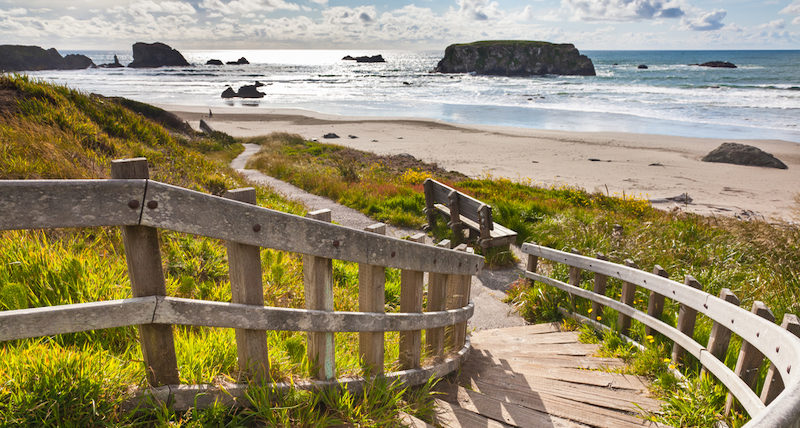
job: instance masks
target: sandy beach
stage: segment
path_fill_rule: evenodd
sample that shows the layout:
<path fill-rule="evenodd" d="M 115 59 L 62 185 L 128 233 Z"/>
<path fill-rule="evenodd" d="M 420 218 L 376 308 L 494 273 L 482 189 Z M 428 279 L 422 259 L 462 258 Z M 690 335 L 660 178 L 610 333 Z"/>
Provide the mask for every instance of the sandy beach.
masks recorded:
<path fill-rule="evenodd" d="M 207 107 L 160 105 L 197 127 L 201 118 L 207 121 L 213 128 L 237 137 L 248 137 L 277 132 L 297 133 L 304 137 L 383 154 L 408 153 L 422 160 L 475 177 L 489 175 L 517 180 L 530 180 L 534 185 L 549 186 L 569 185 L 613 195 L 630 195 L 651 200 L 656 208 L 683 210 L 709 215 L 763 218 L 767 220 L 795 221 L 800 213 L 795 197 L 800 190 L 800 147 L 797 143 L 775 140 L 704 139 L 643 134 L 569 132 L 500 127 L 455 125 L 437 121 L 417 119 L 331 116 L 304 110 L 283 110 L 259 108 L 215 108 L 210 119 Z M 701 157 L 727 141 L 753 145 L 777 157 L 788 166 L 788 170 L 701 162 Z M 693 202 L 686 204 L 666 200 L 687 193 Z M 325 133 L 336 133 L 341 139 L 323 139 Z"/>

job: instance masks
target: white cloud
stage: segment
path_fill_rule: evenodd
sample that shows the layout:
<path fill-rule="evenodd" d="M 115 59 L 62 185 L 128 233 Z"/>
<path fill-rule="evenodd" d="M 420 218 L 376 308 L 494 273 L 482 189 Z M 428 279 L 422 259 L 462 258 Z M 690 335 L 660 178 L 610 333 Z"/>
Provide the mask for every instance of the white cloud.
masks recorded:
<path fill-rule="evenodd" d="M 250 13 L 263 12 L 269 12 L 277 10 L 287 10 L 296 11 L 300 10 L 300 6 L 295 3 L 287 2 L 283 0 L 234 0 L 227 2 L 220 0 L 203 0 L 198 6 L 212 12 L 216 12 L 228 15 L 234 14 L 239 15 L 245 15 Z"/>
<path fill-rule="evenodd" d="M 22 16 L 27 14 L 28 13 L 27 9 L 23 8 L 13 8 L 8 10 L 4 10 L 0 9 L 0 17 L 11 16 Z"/>
<path fill-rule="evenodd" d="M 315 3 L 324 6 L 328 4 L 328 0 L 309 0 L 313 3 Z"/>
<path fill-rule="evenodd" d="M 500 11 L 498 2 L 486 0 L 458 0 L 458 13 L 466 18 L 478 21 L 484 21 L 501 17 L 504 14 Z"/>
<path fill-rule="evenodd" d="M 778 13 L 782 14 L 785 14 L 800 15 L 800 0 L 795 0 L 795 1 L 791 3 L 784 8 Z"/>
<path fill-rule="evenodd" d="M 562 8 L 568 12 L 573 19 L 587 21 L 629 21 L 662 18 L 678 18 L 685 15 L 684 9 L 678 2 L 670 0 L 562 0 Z"/>
<path fill-rule="evenodd" d="M 692 18 L 686 18 L 684 21 L 684 25 L 688 28 L 695 31 L 712 31 L 721 29 L 725 25 L 722 21 L 727 15 L 726 11 L 721 9 L 704 13 L 699 16 Z"/>

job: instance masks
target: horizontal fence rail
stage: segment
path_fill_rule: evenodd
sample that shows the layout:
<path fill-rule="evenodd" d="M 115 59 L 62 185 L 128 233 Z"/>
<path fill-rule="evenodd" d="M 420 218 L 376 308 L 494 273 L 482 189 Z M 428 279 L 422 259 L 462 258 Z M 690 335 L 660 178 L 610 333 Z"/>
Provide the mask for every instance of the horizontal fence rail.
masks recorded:
<path fill-rule="evenodd" d="M 521 250 L 529 255 L 528 268 L 525 275 L 528 279 L 561 289 L 572 295 L 593 301 L 593 312 L 598 313 L 597 308 L 608 307 L 619 312 L 620 328 L 628 329 L 629 323 L 626 318 L 635 320 L 675 342 L 673 356 L 680 356 L 684 351 L 698 359 L 701 365 L 720 380 L 751 416 L 748 427 L 800 427 L 800 340 L 791 332 L 777 325 L 772 321 L 698 289 L 695 279 L 687 276 L 686 284 L 668 279 L 662 269 L 656 268 L 653 274 L 636 269 L 631 261 L 625 266 L 607 261 L 526 243 Z M 770 361 L 772 373 L 778 373 L 786 389 L 766 403 L 753 391 L 754 384 L 741 373 L 732 371 L 716 355 L 720 352 L 711 343 L 706 347 L 695 341 L 692 336 L 695 316 L 699 313 L 715 321 L 715 332 L 725 328 L 742 338 L 743 350 L 750 345 Z M 588 290 L 581 287 L 576 279 L 566 283 L 535 272 L 540 258 L 569 266 L 577 279 L 581 269 L 595 273 L 595 284 L 604 282 L 606 278 L 615 278 L 623 281 L 622 302 L 606 296 L 604 287 Z M 651 299 L 658 299 L 662 308 L 664 297 L 679 303 L 681 307 L 677 328 L 658 319 L 657 305 L 649 305 L 649 313 L 641 312 L 629 304 L 633 300 L 631 287 L 641 287 L 651 291 Z M 741 370 L 741 363 L 736 367 Z M 761 364 L 759 359 L 756 368 Z"/>
<path fill-rule="evenodd" d="M 6 311 L 0 311 L 0 341 L 5 341 L 128 326 L 152 324 L 167 324 L 277 331 L 351 332 L 406 331 L 443 327 L 463 322 L 473 315 L 474 303 L 456 309 L 418 313 L 382 313 L 310 310 L 272 307 L 262 307 L 222 302 L 159 296 L 137 298 Z"/>
<path fill-rule="evenodd" d="M 314 389 L 340 385 L 356 392 L 363 386 L 364 378 L 335 378 L 334 332 L 360 332 L 361 357 L 369 373 L 415 385 L 456 370 L 470 348 L 465 327 L 475 308 L 468 298 L 469 279 L 483 267 L 483 259 L 462 246 L 452 251 L 445 240 L 437 246 L 425 245 L 423 234 L 403 240 L 381 235 L 384 225 L 374 225 L 362 231 L 330 223 L 330 210 L 321 210 L 302 217 L 257 206 L 254 189 L 237 189 L 218 197 L 150 180 L 146 158 L 112 161 L 112 180 L 0 180 L 0 230 L 121 226 L 133 298 L 16 310 L 0 311 L 0 342 L 118 327 L 138 326 L 143 356 L 150 388 L 139 392 L 138 399 L 152 398 L 173 403 L 176 409 L 210 405 L 216 400 L 242 405 L 247 383 L 219 386 L 178 384 L 172 325 L 202 326 L 235 329 L 239 368 L 248 380 L 262 381 L 269 372 L 265 331 L 307 331 L 309 360 L 314 367 L 311 380 L 290 385 L 272 384 L 277 388 Z M 232 303 L 181 298 L 166 296 L 157 230 L 162 229 L 223 240 L 227 248 L 232 296 Z M 302 254 L 306 308 L 264 307 L 260 247 Z M 359 294 L 370 298 L 360 298 L 359 311 L 333 311 L 333 259 L 359 263 Z M 464 283 L 467 291 L 441 305 L 430 305 L 423 311 L 422 300 L 425 276 L 431 281 Z M 384 269 L 401 268 L 401 313 L 384 313 Z M 400 331 L 400 371 L 383 374 L 383 332 Z M 420 360 L 423 331 L 429 344 L 431 331 L 452 330 L 445 345 L 433 352 L 424 366 Z"/>
<path fill-rule="evenodd" d="M 367 232 L 235 201 L 150 180 L 112 180 L 0 180 L 0 192 L 3 196 L 0 230 L 135 225 L 146 226 L 314 256 L 402 269 L 449 274 L 476 274 L 483 265 L 483 257 L 463 252 L 446 252 L 431 246 Z"/>

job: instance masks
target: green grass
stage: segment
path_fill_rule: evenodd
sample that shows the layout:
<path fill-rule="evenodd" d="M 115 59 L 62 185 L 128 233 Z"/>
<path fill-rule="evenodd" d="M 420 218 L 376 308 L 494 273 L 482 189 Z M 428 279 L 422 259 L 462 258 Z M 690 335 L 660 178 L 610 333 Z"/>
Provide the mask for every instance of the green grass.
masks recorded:
<path fill-rule="evenodd" d="M 291 426 L 318 426 L 336 422 L 364 426 L 394 425 L 398 409 L 422 415 L 430 412 L 429 385 L 414 389 L 381 381 L 369 385 L 365 394 L 352 394 L 337 389 L 319 395 L 300 391 L 276 392 L 258 384 L 248 391 L 255 405 L 252 409 L 232 409 L 221 405 L 179 412 L 167 407 L 130 409 L 125 404 L 136 390 L 147 386 L 136 327 L 126 327 L 0 343 L 0 426 L 263 426 L 277 421 Z M 206 137 L 186 129 L 160 109 L 127 100 L 101 98 L 19 76 L 0 75 L 0 95 L 13 95 L 14 101 L 0 106 L 0 179 L 69 178 L 108 178 L 111 159 L 147 156 L 152 179 L 213 194 L 247 184 L 225 165 L 242 150 L 241 144 L 222 134 Z M 132 296 L 119 228 L 0 231 L 0 311 L 127 298 Z M 160 232 L 163 265 L 168 295 L 225 302 L 231 299 L 226 250 L 221 241 L 164 231 Z M 181 383 L 215 383 L 243 381 L 238 370 L 234 333 L 231 329 L 175 326 L 174 335 Z M 304 308 L 302 256 L 266 249 L 261 252 L 265 303 L 271 306 Z M 305 334 L 292 332 L 268 332 L 272 380 L 288 382 L 309 377 Z M 357 310 L 357 264 L 334 261 L 334 278 L 337 310 Z M 357 335 L 337 336 L 337 375 L 360 374 Z M 305 209 L 264 188 L 256 189 L 260 206 L 302 215 Z M 386 288 L 387 311 L 396 311 L 399 300 L 399 271 L 388 270 Z M 386 370 L 393 369 L 398 354 L 396 332 L 387 334 Z"/>

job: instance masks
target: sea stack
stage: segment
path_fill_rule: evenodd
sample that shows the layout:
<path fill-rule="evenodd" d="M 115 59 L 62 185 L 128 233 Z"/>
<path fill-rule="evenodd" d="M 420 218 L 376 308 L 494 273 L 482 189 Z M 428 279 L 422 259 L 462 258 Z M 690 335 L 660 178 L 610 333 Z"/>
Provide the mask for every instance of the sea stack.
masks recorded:
<path fill-rule="evenodd" d="M 593 76 L 597 74 L 591 60 L 577 50 L 573 44 L 556 44 L 540 41 L 481 41 L 464 44 L 453 44 L 446 48 L 444 57 L 438 64 L 434 71 L 444 73 L 474 73 L 484 75 L 521 76 L 544 75 L 570 75 Z"/>
<path fill-rule="evenodd" d="M 163 43 L 158 42 L 150 44 L 141 42 L 137 42 L 132 46 L 133 54 L 133 61 L 127 66 L 133 68 L 153 68 L 165 66 L 186 66 L 190 65 L 180 52 Z"/>
<path fill-rule="evenodd" d="M 95 67 L 94 61 L 83 55 L 70 54 L 63 58 L 55 48 L 46 50 L 38 46 L 8 45 L 0 45 L 0 71 L 10 72 L 28 70 L 34 71 L 39 70 L 59 69 L 63 70 L 82 69 Z"/>

